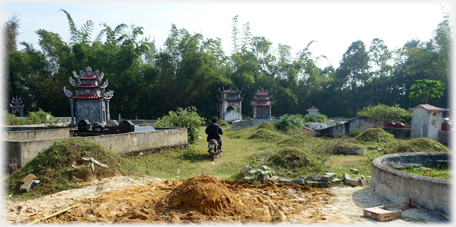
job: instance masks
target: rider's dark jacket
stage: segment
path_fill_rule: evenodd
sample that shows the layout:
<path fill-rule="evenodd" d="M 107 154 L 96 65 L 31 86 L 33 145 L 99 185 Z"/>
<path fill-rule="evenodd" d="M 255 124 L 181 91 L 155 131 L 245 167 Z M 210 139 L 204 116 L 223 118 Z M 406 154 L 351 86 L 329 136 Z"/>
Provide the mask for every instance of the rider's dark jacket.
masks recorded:
<path fill-rule="evenodd" d="M 208 136 L 207 137 L 207 141 L 211 140 L 209 139 L 214 139 L 219 140 L 221 139 L 220 135 L 223 135 L 223 132 L 220 126 L 219 125 L 215 123 L 210 123 L 212 124 L 208 125 L 205 131 L 205 132 Z"/>

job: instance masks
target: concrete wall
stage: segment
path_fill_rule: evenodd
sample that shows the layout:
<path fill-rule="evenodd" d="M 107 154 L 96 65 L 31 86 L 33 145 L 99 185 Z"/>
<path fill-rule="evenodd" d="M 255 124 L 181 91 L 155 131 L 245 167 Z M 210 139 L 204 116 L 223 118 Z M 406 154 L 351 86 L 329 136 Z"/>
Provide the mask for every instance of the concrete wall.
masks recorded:
<path fill-rule="evenodd" d="M 85 138 L 99 144 L 103 147 L 117 153 L 130 153 L 135 154 L 141 152 L 148 153 L 146 152 L 167 148 L 179 147 L 188 145 L 188 137 L 186 128 L 156 128 L 156 131 L 147 131 L 105 135 L 84 137 Z M 6 159 L 7 164 L 15 157 L 21 164 L 23 166 L 35 158 L 39 152 L 49 148 L 58 140 L 68 139 L 69 137 L 63 138 L 53 138 L 33 140 L 11 141 L 5 141 L 7 154 L 8 156 Z M 69 128 L 61 134 L 69 135 Z M 50 136 L 56 134 L 47 134 Z"/>
<path fill-rule="evenodd" d="M 155 128 L 158 130 L 152 131 L 135 132 L 127 133 L 115 134 L 96 136 L 88 137 L 84 137 L 87 139 L 99 144 L 103 147 L 117 153 L 145 152 L 158 148 L 163 147 L 186 146 L 188 145 L 188 137 L 186 128 L 181 128 L 165 129 Z"/>
<path fill-rule="evenodd" d="M 429 115 L 427 111 L 422 108 L 419 108 L 412 112 L 411 138 L 419 138 L 423 137 L 428 138 L 428 132 L 429 134 L 428 125 L 429 121 L 428 119 Z"/>
<path fill-rule="evenodd" d="M 32 130 L 16 131 L 12 131 L 2 132 L 3 134 L 3 139 L 7 141 L 17 141 L 36 140 L 57 139 L 69 138 L 70 136 L 70 132 L 69 128 L 60 128 L 56 129 L 50 129 Z"/>
<path fill-rule="evenodd" d="M 355 117 L 355 118 L 348 120 L 343 124 L 339 124 L 335 126 L 330 127 L 323 129 L 315 129 L 315 135 L 318 136 L 324 136 L 328 137 L 341 136 L 346 134 L 350 135 L 353 131 L 353 130 L 358 129 L 362 132 L 369 128 L 374 128 L 376 123 L 377 123 L 375 120 L 368 117 Z"/>
<path fill-rule="evenodd" d="M 7 159 L 7 164 L 14 159 L 20 162 L 21 166 L 23 166 L 32 160 L 37 156 L 39 152 L 49 148 L 59 139 L 48 139 L 46 140 L 40 140 L 18 141 L 5 141 L 5 147 L 7 156 L 6 161 Z"/>
<path fill-rule="evenodd" d="M 265 121 L 271 123 L 271 125 L 274 121 L 275 120 L 261 119 L 249 119 L 247 120 L 243 120 L 233 121 L 232 124 L 232 129 L 234 130 L 243 128 L 248 127 L 255 127 L 259 125 L 260 124 Z"/>
<path fill-rule="evenodd" d="M 393 168 L 403 167 L 409 164 L 421 164 L 425 166 L 440 160 L 450 160 L 450 154 L 446 153 L 420 152 L 415 153 L 405 153 L 384 155 L 373 160 L 371 186 L 375 192 L 391 201 L 402 203 L 406 202 L 409 198 L 418 205 L 432 211 L 442 212 L 448 215 L 451 214 L 451 181 L 447 180 L 405 173 Z"/>

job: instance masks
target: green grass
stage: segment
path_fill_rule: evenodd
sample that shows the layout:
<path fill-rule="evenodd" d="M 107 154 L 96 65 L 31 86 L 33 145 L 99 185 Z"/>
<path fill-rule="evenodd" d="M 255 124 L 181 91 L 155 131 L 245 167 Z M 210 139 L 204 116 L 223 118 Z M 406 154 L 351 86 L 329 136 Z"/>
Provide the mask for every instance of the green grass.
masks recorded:
<path fill-rule="evenodd" d="M 372 171 L 372 160 L 387 153 L 413 151 L 428 151 L 432 147 L 435 151 L 446 152 L 450 151 L 445 146 L 437 142 L 423 139 L 405 140 L 398 140 L 394 139 L 390 142 L 368 142 L 358 141 L 351 137 L 329 138 L 323 138 L 313 137 L 311 132 L 304 130 L 289 130 L 285 133 L 266 124 L 253 128 L 246 128 L 238 130 L 228 130 L 229 125 L 222 127 L 225 133 L 222 137 L 224 142 L 223 148 L 224 152 L 212 162 L 207 149 L 206 135 L 187 148 L 160 151 L 155 153 L 133 156 L 119 155 L 106 150 L 95 144 L 82 138 L 76 138 L 58 142 L 50 148 L 40 153 L 38 157 L 21 169 L 16 171 L 7 178 L 7 193 L 13 194 L 15 199 L 28 199 L 42 196 L 64 190 L 81 187 L 80 183 L 94 178 L 100 178 L 118 175 L 126 175 L 136 177 L 148 176 L 167 179 L 185 179 L 202 173 L 211 175 L 221 179 L 239 179 L 244 176 L 240 170 L 247 165 L 257 169 L 265 165 L 271 168 L 276 176 L 291 178 L 334 172 L 339 179 L 343 173 L 348 173 L 353 177 L 364 175 L 366 177 L 370 176 Z M 366 155 L 335 155 L 338 145 L 350 143 L 367 148 Z M 28 193 L 18 192 L 20 180 L 30 173 L 34 173 L 41 182 Z M 90 172 L 88 166 L 71 167 L 74 161 L 83 157 L 92 157 L 100 162 L 109 166 L 107 169 L 95 166 L 96 172 Z M 360 174 L 353 174 L 349 169 L 358 169 Z M 369 149 L 370 147 L 377 148 L 387 147 L 385 150 Z M 205 127 L 201 127 L 200 131 L 204 132 Z"/>
<path fill-rule="evenodd" d="M 426 176 L 431 177 L 443 179 L 451 179 L 451 170 L 446 168 L 439 168 L 425 167 L 421 166 L 419 167 L 415 167 L 403 169 L 400 170 L 403 172 L 405 172 L 410 174 L 414 174 L 422 176 Z"/>

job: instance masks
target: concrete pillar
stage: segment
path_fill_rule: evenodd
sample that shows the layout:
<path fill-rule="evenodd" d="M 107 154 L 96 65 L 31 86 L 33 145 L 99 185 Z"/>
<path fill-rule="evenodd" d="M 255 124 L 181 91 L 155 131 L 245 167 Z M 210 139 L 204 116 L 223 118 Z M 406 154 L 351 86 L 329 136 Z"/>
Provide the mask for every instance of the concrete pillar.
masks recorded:
<path fill-rule="evenodd" d="M 108 100 L 105 100 L 106 104 L 106 110 L 107 120 L 110 120 L 109 103 L 110 99 L 106 99 Z"/>
<path fill-rule="evenodd" d="M 71 112 L 71 125 L 74 125 L 75 124 L 74 119 L 74 110 L 73 99 L 68 99 L 70 100 Z"/>

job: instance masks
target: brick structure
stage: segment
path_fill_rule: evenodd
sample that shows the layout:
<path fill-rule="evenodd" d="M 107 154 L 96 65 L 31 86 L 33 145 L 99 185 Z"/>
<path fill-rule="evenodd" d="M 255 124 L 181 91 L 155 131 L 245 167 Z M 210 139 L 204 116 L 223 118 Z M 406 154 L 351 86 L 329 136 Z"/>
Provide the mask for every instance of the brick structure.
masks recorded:
<path fill-rule="evenodd" d="M 86 72 L 80 71 L 79 75 L 73 70 L 73 76 L 77 79 L 77 83 L 73 78 L 70 77 L 70 84 L 77 89 L 75 95 L 64 87 L 63 90 L 65 94 L 69 99 L 71 104 L 71 125 L 82 120 L 88 120 L 93 122 L 97 122 L 105 124 L 110 119 L 109 114 L 109 102 L 113 95 L 113 90 L 106 92 L 105 89 L 108 85 L 108 79 L 102 83 L 102 81 L 104 74 L 100 74 L 98 70 L 92 73 L 92 69 L 87 66 Z M 77 121 L 73 121 L 75 117 Z"/>

